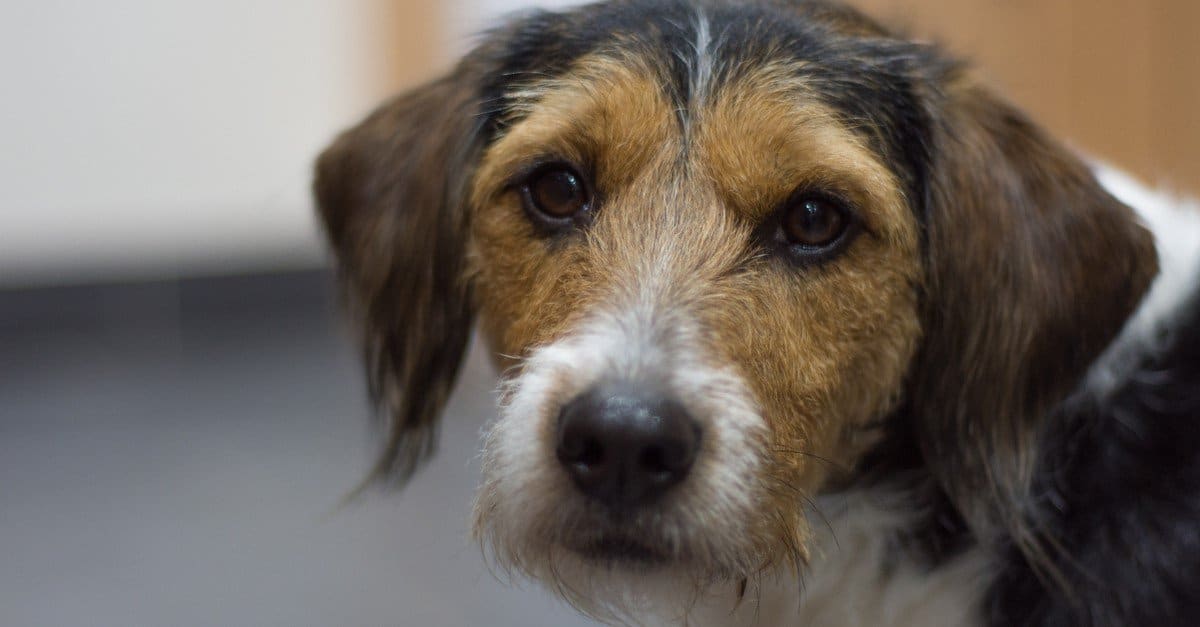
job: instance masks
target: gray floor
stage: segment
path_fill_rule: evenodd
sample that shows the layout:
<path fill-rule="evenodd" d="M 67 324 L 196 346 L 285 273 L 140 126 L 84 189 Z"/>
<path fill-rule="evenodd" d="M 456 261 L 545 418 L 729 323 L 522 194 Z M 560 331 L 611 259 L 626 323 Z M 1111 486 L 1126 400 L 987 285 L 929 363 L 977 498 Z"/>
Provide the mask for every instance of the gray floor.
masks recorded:
<path fill-rule="evenodd" d="M 586 624 L 538 589 L 512 589 L 492 579 L 467 534 L 469 503 L 477 477 L 477 434 L 491 413 L 492 373 L 474 352 L 445 422 L 440 457 L 401 495 L 376 495 L 359 505 L 338 509 L 339 498 L 361 477 L 372 451 L 358 365 L 336 319 L 326 275 L 311 273 L 128 286 L 0 292 L 0 626 L 47 626 L 460 626 L 566 627 Z"/>

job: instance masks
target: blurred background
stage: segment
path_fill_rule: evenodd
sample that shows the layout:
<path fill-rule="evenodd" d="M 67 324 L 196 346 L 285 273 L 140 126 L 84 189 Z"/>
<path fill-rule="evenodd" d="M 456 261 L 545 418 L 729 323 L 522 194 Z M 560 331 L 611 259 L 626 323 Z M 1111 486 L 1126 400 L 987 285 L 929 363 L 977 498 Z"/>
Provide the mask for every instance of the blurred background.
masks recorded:
<path fill-rule="evenodd" d="M 468 538 L 468 510 L 477 475 L 478 431 L 492 415 L 493 372 L 474 349 L 445 423 L 440 457 L 404 493 L 339 508 L 339 500 L 361 478 L 373 453 L 360 372 L 336 308 L 326 254 L 316 230 L 308 190 L 310 162 L 326 141 L 385 96 L 438 74 L 471 45 L 471 35 L 504 13 L 530 5 L 522 0 L 387 1 L 383 0 L 7 0 L 0 4 L 0 138 L 0 180 L 6 193 L 0 203 L 0 625 L 259 625 L 568 626 L 586 624 L 537 589 L 517 589 L 496 583 Z M 857 4 L 889 23 L 975 59 L 989 79 L 1070 144 L 1159 185 L 1194 193 L 1200 184 L 1200 59 L 1200 3 L 1184 0 L 861 0 Z"/>

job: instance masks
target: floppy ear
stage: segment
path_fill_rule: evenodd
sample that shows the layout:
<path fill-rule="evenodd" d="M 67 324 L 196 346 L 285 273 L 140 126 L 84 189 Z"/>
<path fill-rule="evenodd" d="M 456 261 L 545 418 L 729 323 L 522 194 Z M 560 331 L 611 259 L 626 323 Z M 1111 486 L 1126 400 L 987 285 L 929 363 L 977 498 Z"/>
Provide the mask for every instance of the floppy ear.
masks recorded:
<path fill-rule="evenodd" d="M 464 273 L 468 215 L 464 191 L 479 153 L 478 73 L 467 60 L 451 75 L 389 101 L 355 127 L 342 134 L 318 159 L 314 187 L 319 211 L 337 260 L 346 300 L 361 334 L 372 399 L 386 420 L 387 442 L 369 480 L 391 479 L 403 483 L 432 452 L 435 444 L 437 421 L 457 375 L 474 320 L 469 286 Z"/>
<path fill-rule="evenodd" d="M 1158 270 L 1152 237 L 1137 222 L 1133 213 L 1099 186 L 1088 167 L 1006 103 L 975 84 L 958 77 L 938 94 L 928 116 L 933 126 L 926 202 L 928 278 L 924 312 L 926 340 L 914 371 L 911 398 L 915 430 L 927 465 L 976 533 L 985 538 L 1006 531 L 1018 545 L 1037 555 L 1036 541 L 1023 511 L 1041 432 L 1065 398 L 1078 386 L 1086 370 L 1123 326 Z"/>

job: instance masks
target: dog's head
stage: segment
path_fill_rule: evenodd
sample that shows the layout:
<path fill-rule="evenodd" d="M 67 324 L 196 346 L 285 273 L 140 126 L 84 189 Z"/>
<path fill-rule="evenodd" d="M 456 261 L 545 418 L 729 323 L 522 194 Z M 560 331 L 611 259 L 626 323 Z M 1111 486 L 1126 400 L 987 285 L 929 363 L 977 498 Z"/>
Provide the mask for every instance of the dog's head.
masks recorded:
<path fill-rule="evenodd" d="M 1156 271 L 1153 243 L 1128 210 L 1099 187 L 1086 166 L 934 48 L 897 39 L 851 10 L 819 2 L 631 1 L 598 4 L 564 13 L 534 13 L 495 31 L 448 76 L 393 100 L 340 138 L 320 159 L 315 190 L 353 308 L 361 320 L 373 393 L 388 418 L 388 439 L 375 476 L 406 479 L 431 450 L 437 422 L 476 320 L 504 373 L 501 412 L 487 439 L 476 525 L 502 562 L 558 584 L 578 601 L 591 595 L 586 572 L 680 573 L 693 582 L 744 578 L 775 564 L 803 562 L 809 531 L 805 503 L 824 490 L 861 479 L 869 452 L 899 442 L 979 536 L 1022 533 L 1021 509 L 1040 430 L 1134 308 Z"/>

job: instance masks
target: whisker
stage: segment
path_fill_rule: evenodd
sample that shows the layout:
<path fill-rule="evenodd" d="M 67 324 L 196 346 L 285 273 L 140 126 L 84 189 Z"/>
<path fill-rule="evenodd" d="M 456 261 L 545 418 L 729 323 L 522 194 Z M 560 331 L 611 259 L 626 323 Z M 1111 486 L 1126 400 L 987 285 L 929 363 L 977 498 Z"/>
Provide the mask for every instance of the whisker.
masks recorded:
<path fill-rule="evenodd" d="M 793 494 L 799 498 L 813 511 L 817 514 L 833 539 L 835 546 L 840 549 L 840 545 L 835 531 L 828 517 L 814 500 L 798 487 L 783 478 L 773 474 L 769 474 L 768 478 L 777 484 L 786 488 Z M 764 489 L 771 490 L 765 484 L 761 484 Z"/>
<path fill-rule="evenodd" d="M 772 450 L 778 452 L 802 456 L 812 458 L 825 463 L 837 470 L 843 472 L 850 472 L 851 469 L 845 465 L 812 452 L 782 447 L 773 447 Z"/>

